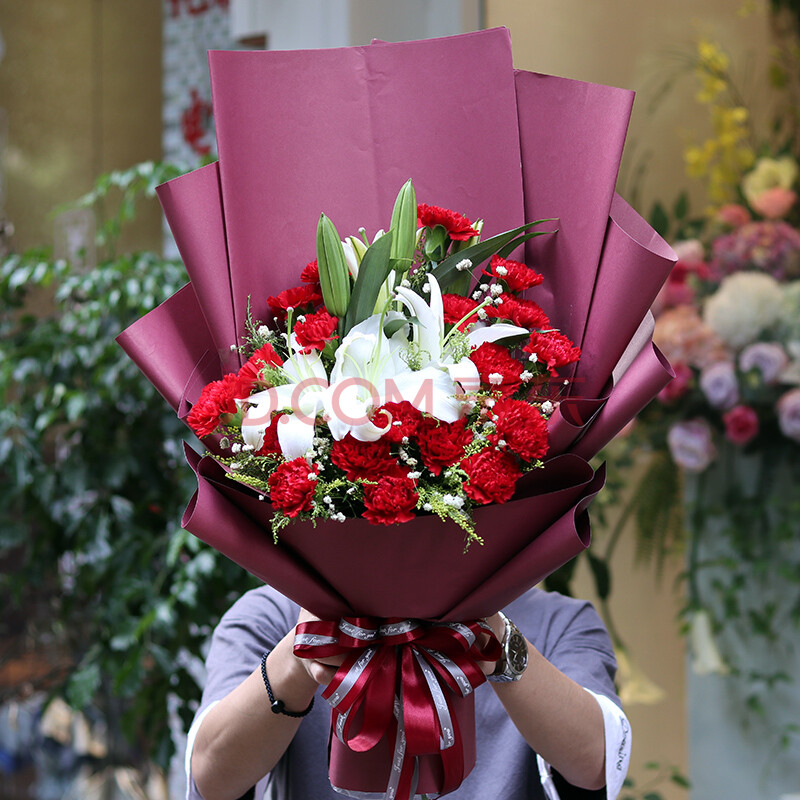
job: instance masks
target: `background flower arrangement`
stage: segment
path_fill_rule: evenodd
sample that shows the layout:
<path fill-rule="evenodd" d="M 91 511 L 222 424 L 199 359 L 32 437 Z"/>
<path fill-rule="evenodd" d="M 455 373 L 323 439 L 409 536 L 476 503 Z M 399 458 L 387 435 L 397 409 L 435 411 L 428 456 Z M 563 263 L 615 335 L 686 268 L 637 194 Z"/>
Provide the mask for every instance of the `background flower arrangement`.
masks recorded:
<path fill-rule="evenodd" d="M 653 310 L 657 318 L 654 339 L 673 365 L 676 377 L 640 417 L 627 443 L 627 456 L 649 454 L 648 466 L 625 511 L 637 519 L 640 552 L 661 556 L 677 548 L 687 548 L 685 623 L 696 672 L 730 673 L 747 708 L 758 713 L 774 741 L 787 748 L 799 733 L 788 708 L 768 716 L 764 708 L 771 691 L 791 680 L 784 667 L 800 624 L 800 281 L 800 210 L 798 206 L 797 115 L 792 103 L 780 104 L 769 142 L 757 143 L 749 112 L 732 78 L 726 53 L 706 39 L 699 44 L 694 64 L 699 86 L 698 101 L 708 106 L 713 136 L 701 144 L 690 144 L 685 151 L 688 174 L 704 181 L 709 205 L 701 217 L 691 218 L 685 196 L 679 199 L 669 216 L 660 206 L 655 220 L 663 232 L 671 232 L 679 259 Z M 785 72 L 789 57 L 784 52 L 770 76 L 773 87 L 789 95 L 796 83 Z"/>

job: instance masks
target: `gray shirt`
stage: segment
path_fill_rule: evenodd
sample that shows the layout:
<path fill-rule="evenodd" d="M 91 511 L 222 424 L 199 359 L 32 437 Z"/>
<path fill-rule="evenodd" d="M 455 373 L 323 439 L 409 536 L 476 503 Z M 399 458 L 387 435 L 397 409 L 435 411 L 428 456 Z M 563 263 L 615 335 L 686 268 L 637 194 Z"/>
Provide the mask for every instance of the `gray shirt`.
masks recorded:
<path fill-rule="evenodd" d="M 609 740 L 609 709 L 624 727 L 625 739 L 618 730 L 611 735 L 629 748 L 626 725 L 613 684 L 616 663 L 607 631 L 590 603 L 533 588 L 504 610 L 538 651 L 566 675 L 599 697 L 606 722 L 606 736 Z M 207 680 L 197 718 L 214 702 L 224 697 L 258 667 L 263 653 L 273 648 L 296 624 L 299 606 L 267 586 L 246 593 L 226 613 L 214 633 L 207 661 Z M 476 691 L 477 764 L 458 790 L 447 796 L 456 800 L 525 800 L 545 797 L 536 756 L 517 730 L 489 685 L 483 684 Z M 319 697 L 310 714 L 304 719 L 289 748 L 275 769 L 256 788 L 254 798 L 270 797 L 279 800 L 341 800 L 342 795 L 332 789 L 327 778 L 327 749 L 331 709 Z M 561 800 L 607 796 L 605 791 L 591 792 L 571 787 L 556 775 L 557 796 L 550 785 L 548 797 L 560 796 Z M 190 776 L 188 800 L 202 800 Z M 607 777 L 610 748 L 607 740 Z"/>

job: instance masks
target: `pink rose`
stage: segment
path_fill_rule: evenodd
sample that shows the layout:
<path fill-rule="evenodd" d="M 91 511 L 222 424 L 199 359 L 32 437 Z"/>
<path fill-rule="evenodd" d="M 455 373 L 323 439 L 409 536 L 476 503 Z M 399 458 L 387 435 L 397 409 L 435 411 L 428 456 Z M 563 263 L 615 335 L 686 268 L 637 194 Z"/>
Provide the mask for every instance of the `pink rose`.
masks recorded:
<path fill-rule="evenodd" d="M 671 427 L 667 435 L 668 446 L 673 460 L 680 466 L 690 472 L 700 472 L 707 468 L 716 456 L 716 449 L 712 440 L 712 431 L 706 420 L 696 419 L 677 423 Z"/>
<path fill-rule="evenodd" d="M 800 387 L 787 392 L 778 400 L 777 407 L 779 426 L 781 431 L 785 436 L 800 443 Z"/>
<path fill-rule="evenodd" d="M 675 242 L 672 246 L 678 260 L 684 262 L 688 265 L 702 264 L 705 259 L 705 254 L 703 244 L 697 239 L 689 239 Z"/>
<path fill-rule="evenodd" d="M 797 200 L 797 195 L 793 190 L 779 186 L 774 186 L 759 193 L 753 200 L 751 204 L 754 210 L 759 214 L 768 219 L 781 219 L 786 216 L 794 204 Z"/>
<path fill-rule="evenodd" d="M 737 405 L 723 415 L 723 421 L 725 425 L 725 433 L 728 439 L 735 444 L 744 445 L 753 439 L 759 431 L 759 422 L 757 414 L 751 407 L 743 405 Z"/>
<path fill-rule="evenodd" d="M 685 364 L 679 362 L 673 365 L 673 369 L 675 373 L 675 378 L 662 389 L 657 398 L 664 404 L 669 404 L 675 401 L 684 395 L 688 390 L 693 374 L 692 370 Z"/>
<path fill-rule="evenodd" d="M 746 224 L 751 221 L 751 215 L 745 207 L 739 204 L 728 204 L 721 207 L 717 212 L 716 216 L 719 222 L 731 228 L 738 228 Z"/>

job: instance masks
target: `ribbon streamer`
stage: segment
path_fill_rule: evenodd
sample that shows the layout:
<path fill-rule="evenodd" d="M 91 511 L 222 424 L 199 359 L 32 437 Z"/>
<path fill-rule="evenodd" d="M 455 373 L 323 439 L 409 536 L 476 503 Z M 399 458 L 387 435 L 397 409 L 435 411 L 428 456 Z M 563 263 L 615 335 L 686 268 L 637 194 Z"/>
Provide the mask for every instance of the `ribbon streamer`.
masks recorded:
<path fill-rule="evenodd" d="M 337 620 L 304 622 L 298 625 L 294 645 L 295 656 L 311 659 L 321 659 L 345 655 L 344 660 L 322 695 L 332 707 L 332 733 L 352 751 L 363 752 L 375 747 L 384 737 L 394 737 L 394 754 L 384 797 L 388 800 L 414 800 L 419 770 L 418 757 L 432 755 L 441 758 L 443 783 L 439 793 L 445 794 L 456 789 L 466 776 L 463 742 L 453 709 L 455 704 L 465 699 L 486 679 L 478 661 L 496 661 L 501 655 L 500 644 L 489 626 L 482 619 L 464 623 L 447 623 L 410 619 L 379 619 L 367 617 L 347 617 Z"/>

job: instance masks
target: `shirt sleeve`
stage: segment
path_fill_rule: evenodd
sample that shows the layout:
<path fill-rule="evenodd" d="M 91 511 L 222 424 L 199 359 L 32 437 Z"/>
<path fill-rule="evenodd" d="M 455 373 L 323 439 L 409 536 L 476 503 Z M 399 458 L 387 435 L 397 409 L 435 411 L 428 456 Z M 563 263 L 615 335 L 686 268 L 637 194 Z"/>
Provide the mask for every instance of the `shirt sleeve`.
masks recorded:
<path fill-rule="evenodd" d="M 299 607 L 269 587 L 265 586 L 246 593 L 226 613 L 213 633 L 206 661 L 206 680 L 201 702 L 187 737 L 186 758 L 185 763 L 187 782 L 186 800 L 203 800 L 195 785 L 191 772 L 192 749 L 199 729 L 205 716 L 212 707 L 241 683 L 258 667 L 264 652 L 272 649 L 296 623 Z"/>

